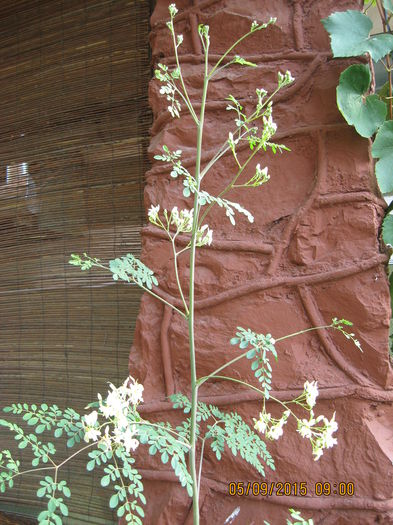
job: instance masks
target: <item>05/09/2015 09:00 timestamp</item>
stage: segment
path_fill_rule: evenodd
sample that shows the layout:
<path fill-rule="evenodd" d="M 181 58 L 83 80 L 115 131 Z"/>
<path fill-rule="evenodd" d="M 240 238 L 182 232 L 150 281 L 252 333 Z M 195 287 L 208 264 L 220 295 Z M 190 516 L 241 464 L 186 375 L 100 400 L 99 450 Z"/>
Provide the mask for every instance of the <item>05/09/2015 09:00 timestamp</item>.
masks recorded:
<path fill-rule="evenodd" d="M 311 483 L 305 482 L 289 482 L 285 481 L 269 482 L 248 482 L 239 481 L 228 483 L 228 492 L 230 496 L 305 496 L 309 495 L 322 496 L 345 496 L 350 497 L 355 495 L 355 486 L 354 482 L 327 482 L 329 481 Z"/>

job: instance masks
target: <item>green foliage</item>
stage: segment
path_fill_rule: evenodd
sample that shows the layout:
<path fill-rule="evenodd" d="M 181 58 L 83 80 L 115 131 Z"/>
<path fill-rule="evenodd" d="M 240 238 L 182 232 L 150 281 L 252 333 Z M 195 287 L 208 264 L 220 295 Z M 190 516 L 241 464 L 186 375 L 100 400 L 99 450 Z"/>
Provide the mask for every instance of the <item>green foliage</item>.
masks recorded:
<path fill-rule="evenodd" d="M 30 447 L 35 457 L 32 461 L 32 466 L 37 466 L 41 461 L 44 465 L 48 463 L 56 452 L 54 445 L 50 442 L 45 444 L 40 441 L 34 433 L 26 433 L 21 427 L 14 423 L 3 420 L 0 420 L 0 426 L 6 427 L 15 434 L 14 438 L 18 443 L 18 449 L 24 449 Z"/>
<path fill-rule="evenodd" d="M 135 257 L 131 254 L 127 254 L 127 255 L 110 261 L 109 266 L 110 270 L 113 274 L 113 279 L 116 280 L 120 279 L 129 282 L 133 282 L 142 287 L 145 287 L 151 290 L 153 285 L 158 285 L 158 281 L 151 270 Z"/>
<path fill-rule="evenodd" d="M 105 487 L 113 485 L 113 493 L 109 501 L 109 507 L 116 510 L 118 518 L 124 518 L 127 523 L 138 525 L 142 525 L 142 519 L 144 516 L 144 511 L 141 505 L 146 503 L 143 491 L 144 489 L 140 474 L 133 466 L 135 462 L 134 458 L 130 457 L 123 447 L 117 447 L 113 457 L 114 463 L 106 466 L 104 469 L 104 475 L 101 479 L 101 485 Z"/>
<path fill-rule="evenodd" d="M 77 254 L 71 254 L 69 262 L 69 264 L 76 266 L 81 268 L 82 271 L 88 270 L 95 266 L 99 264 L 100 260 L 96 258 L 92 258 L 85 253 L 83 253 L 83 258 Z"/>
<path fill-rule="evenodd" d="M 187 456 L 190 448 L 186 439 L 179 440 L 177 434 L 173 433 L 173 429 L 169 423 L 158 423 L 153 426 L 149 425 L 141 425 L 139 431 L 139 439 L 142 444 L 149 445 L 149 454 L 152 455 L 160 454 L 162 463 L 165 464 L 170 460 L 171 465 L 182 486 L 185 487 L 190 497 L 192 497 L 193 492 L 192 479 L 188 471 L 187 462 Z M 179 437 L 188 438 L 189 436 L 182 435 Z"/>
<path fill-rule="evenodd" d="M 67 408 L 63 411 L 56 405 L 41 404 L 39 407 L 35 404 L 29 405 L 26 403 L 17 403 L 8 407 L 4 407 L 3 411 L 10 414 L 22 416 L 22 420 L 29 426 L 35 426 L 34 430 L 36 434 L 41 434 L 45 431 L 54 431 L 54 438 L 60 438 L 64 433 L 67 437 L 67 446 L 71 447 L 80 442 L 84 433 L 80 415 L 76 411 L 71 408 Z"/>
<path fill-rule="evenodd" d="M 217 459 L 221 460 L 226 445 L 235 457 L 238 455 L 256 469 L 261 475 L 265 476 L 264 462 L 270 469 L 274 470 L 275 468 L 273 459 L 267 450 L 266 445 L 256 432 L 246 423 L 238 413 L 234 412 L 226 413 L 222 411 L 216 406 L 198 401 L 196 419 L 198 423 L 206 422 L 212 421 L 206 426 L 207 430 L 203 440 L 209 440 L 211 449 L 215 454 Z M 180 408 L 187 414 L 191 412 L 192 406 L 191 401 L 181 393 L 170 396 L 174 408 Z"/>
<path fill-rule="evenodd" d="M 64 498 L 56 495 L 56 492 L 62 493 L 64 497 L 69 498 L 71 497 L 71 492 L 67 485 L 67 482 L 63 480 L 59 482 L 55 481 L 51 476 L 45 476 L 45 478 L 40 481 L 40 487 L 37 491 L 37 497 L 42 498 L 48 498 L 47 509 L 41 512 L 38 517 L 38 523 L 41 525 L 61 525 L 63 517 L 67 517 L 69 513 L 67 504 L 64 502 Z"/>
<path fill-rule="evenodd" d="M 4 450 L 0 452 L 0 492 L 4 493 L 7 487 L 11 489 L 14 484 L 13 478 L 20 473 L 19 472 L 20 462 L 12 457 L 10 450 Z"/>
<path fill-rule="evenodd" d="M 108 460 L 112 459 L 113 455 L 112 449 L 108 447 L 103 444 L 99 444 L 95 450 L 89 452 L 87 456 L 91 459 L 87 463 L 86 468 L 88 471 L 92 471 L 95 468 L 102 465 L 103 463 L 107 463 Z"/>
<path fill-rule="evenodd" d="M 353 125 L 359 134 L 364 137 L 371 137 L 383 123 L 385 120 L 387 112 L 386 104 L 376 95 L 371 95 L 365 96 L 369 89 L 371 81 L 371 75 L 369 67 L 361 64 L 349 66 L 340 76 L 340 80 L 337 89 L 337 104 L 339 109 L 348 123 L 348 124 Z"/>
<path fill-rule="evenodd" d="M 374 141 L 372 148 L 372 156 L 379 159 L 376 165 L 376 175 L 381 192 L 385 193 L 393 191 L 393 121 L 391 120 L 385 122 L 379 129 Z"/>
<path fill-rule="evenodd" d="M 277 361 L 277 353 L 274 345 L 275 341 L 270 334 L 257 334 L 249 329 L 245 329 L 241 327 L 237 327 L 236 337 L 232 338 L 230 342 L 233 345 L 239 345 L 239 348 L 243 350 L 251 346 L 245 355 L 247 359 L 252 360 L 251 367 L 255 376 L 261 384 L 261 388 L 263 389 L 265 398 L 269 399 L 271 387 L 272 369 L 268 355 L 269 351 Z"/>
<path fill-rule="evenodd" d="M 340 57 L 349 57 L 360 56 L 366 53 L 370 54 L 374 61 L 378 61 L 393 49 L 393 35 L 387 34 L 374 35 L 370 36 L 372 28 L 372 22 L 369 17 L 357 11 L 351 10 L 343 12 L 336 12 L 321 21 L 330 36 L 333 55 L 335 58 Z"/>

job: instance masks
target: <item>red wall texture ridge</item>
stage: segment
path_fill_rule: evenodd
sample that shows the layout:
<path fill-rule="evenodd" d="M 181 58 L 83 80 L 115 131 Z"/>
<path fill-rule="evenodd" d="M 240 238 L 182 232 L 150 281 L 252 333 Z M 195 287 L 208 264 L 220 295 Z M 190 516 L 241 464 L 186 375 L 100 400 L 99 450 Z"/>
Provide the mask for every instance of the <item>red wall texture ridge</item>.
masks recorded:
<path fill-rule="evenodd" d="M 234 229 L 220 208 L 212 211 L 208 221 L 215 234 L 212 247 L 198 251 L 196 286 L 198 376 L 205 375 L 237 353 L 228 343 L 238 325 L 263 333 L 271 332 L 276 338 L 306 327 L 328 323 L 335 315 L 352 320 L 365 352 L 361 353 L 340 334 L 323 331 L 304 335 L 278 345 L 278 362 L 273 369 L 273 388 L 278 399 L 290 399 L 302 390 L 304 380 L 319 380 L 320 396 L 316 412 L 331 416 L 336 410 L 338 446 L 327 451 L 317 463 L 313 461 L 309 442 L 301 438 L 291 422 L 279 441 L 267 445 L 276 461 L 277 472 L 268 474 L 267 481 L 308 482 L 308 496 L 229 497 L 228 481 L 259 481 L 258 476 L 242 460 L 227 453 L 219 464 L 208 452 L 204 467 L 201 516 L 203 524 L 222 524 L 237 507 L 241 509 L 231 524 L 258 525 L 265 519 L 276 525 L 285 523 L 288 507 L 295 507 L 320 525 L 393 524 L 393 385 L 387 345 L 390 309 L 385 267 L 387 257 L 378 239 L 384 206 L 377 189 L 369 157 L 368 144 L 346 125 L 336 109 L 335 86 L 347 62 L 331 59 L 328 38 L 319 20 L 338 8 L 335 0 L 180 0 L 175 29 L 184 35 L 181 58 L 191 99 L 198 102 L 201 92 L 201 50 L 197 35 L 198 22 L 210 25 L 212 59 L 248 30 L 252 20 L 267 21 L 271 15 L 279 17 L 276 26 L 259 32 L 237 51 L 258 64 L 258 69 L 227 68 L 210 84 L 204 141 L 204 161 L 208 160 L 230 131 L 232 115 L 225 110 L 227 94 L 237 96 L 246 108 L 255 103 L 255 87 L 273 90 L 278 70 L 290 69 L 297 82 L 277 95 L 273 114 L 278 126 L 277 140 L 286 144 L 292 152 L 260 157 L 257 162 L 269 166 L 271 181 L 257 190 L 234 190 L 230 199 L 243 203 L 256 217 L 253 225 L 239 217 Z M 189 381 L 188 348 L 185 321 L 146 294 L 142 301 L 134 345 L 130 357 L 130 374 L 138 376 L 145 386 L 144 413 L 155 419 L 178 421 L 181 415 L 173 410 L 165 397 L 175 391 L 187 392 Z M 167 467 L 143 456 L 139 458 L 149 500 L 146 524 L 191 524 L 190 500 Z M 180 120 L 170 118 L 156 82 L 152 81 L 149 94 L 154 115 L 150 153 L 154 156 L 165 143 L 170 149 L 182 149 L 186 166 L 194 167 L 196 132 L 185 110 Z M 143 261 L 156 271 L 161 286 L 167 296 L 177 298 L 170 244 L 148 226 L 143 231 Z M 162 208 L 189 207 L 191 202 L 181 197 L 181 181 L 170 178 L 169 167 L 155 161 L 146 176 L 145 206 L 160 203 Z M 261 402 L 251 393 L 225 382 L 206 383 L 201 391 L 202 399 L 236 410 L 251 422 L 261 409 Z M 168 1 L 158 0 L 152 19 L 151 41 L 154 60 L 174 64 L 166 26 Z M 353 497 L 328 496 L 324 498 L 311 495 L 317 481 L 354 482 L 356 491 Z M 206 182 L 206 189 L 216 195 L 234 168 L 232 157 L 226 156 Z M 254 378 L 247 361 L 230 373 L 251 383 Z M 343 0 L 338 9 L 359 8 L 359 1 Z M 182 272 L 187 275 L 187 257 L 181 261 Z M 275 413 L 274 404 L 267 405 Z"/>

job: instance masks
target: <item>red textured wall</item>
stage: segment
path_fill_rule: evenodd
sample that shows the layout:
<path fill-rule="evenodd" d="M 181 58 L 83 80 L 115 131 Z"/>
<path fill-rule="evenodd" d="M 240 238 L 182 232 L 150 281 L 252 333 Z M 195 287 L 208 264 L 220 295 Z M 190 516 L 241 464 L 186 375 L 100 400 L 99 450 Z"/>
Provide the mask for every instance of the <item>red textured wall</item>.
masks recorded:
<path fill-rule="evenodd" d="M 242 202 L 255 216 L 254 224 L 240 218 L 233 229 L 220 209 L 212 211 L 208 222 L 215 232 L 212 247 L 198 251 L 196 286 L 198 376 L 205 375 L 237 353 L 228 345 L 237 325 L 278 337 L 309 326 L 327 323 L 336 315 L 353 321 L 364 351 L 363 355 L 340 334 L 322 332 L 308 334 L 278 345 L 279 361 L 273 370 L 274 396 L 286 400 L 299 394 L 306 379 L 320 381 L 319 412 L 330 416 L 336 410 L 339 425 L 337 446 L 325 453 L 318 463 L 313 461 L 309 442 L 299 437 L 292 423 L 278 442 L 267 444 L 276 460 L 277 472 L 268 476 L 269 481 L 308 482 L 308 497 L 229 497 L 227 484 L 230 480 L 255 481 L 259 478 L 244 462 L 227 454 L 220 464 L 209 454 L 205 461 L 201 503 L 202 524 L 222 524 L 238 506 L 241 510 L 232 524 L 259 525 L 266 519 L 274 525 L 284 523 L 288 507 L 295 507 L 321 525 L 393 523 L 392 463 L 393 457 L 393 386 L 387 346 L 390 309 L 385 269 L 386 256 L 378 238 L 384 205 L 377 191 L 367 143 L 345 124 L 335 106 L 335 87 L 346 62 L 331 59 L 328 38 L 319 20 L 338 8 L 335 0 L 208 0 L 202 1 L 180 0 L 176 28 L 186 37 L 181 50 L 186 81 L 193 102 L 201 95 L 201 50 L 197 35 L 198 22 L 210 25 L 212 56 L 223 52 L 231 42 L 248 30 L 253 19 L 263 21 L 277 15 L 278 24 L 247 41 L 237 52 L 259 64 L 257 69 L 226 69 L 210 86 L 204 145 L 204 161 L 208 160 L 231 128 L 231 117 L 223 100 L 230 92 L 247 106 L 253 102 L 256 86 L 273 90 L 277 70 L 290 70 L 297 81 L 276 98 L 274 117 L 278 125 L 277 139 L 291 148 L 290 154 L 260 157 L 257 161 L 269 166 L 271 181 L 255 191 L 233 190 L 231 200 Z M 145 386 L 145 415 L 175 421 L 178 416 L 165 397 L 175 391 L 187 392 L 189 381 L 187 333 L 184 320 L 147 295 L 142 300 L 135 342 L 130 358 L 130 373 L 138 376 Z M 191 524 L 190 500 L 167 467 L 141 455 L 138 461 L 143 470 L 149 502 L 146 520 L 147 524 Z M 159 86 L 152 81 L 150 98 L 155 120 L 152 129 L 151 154 L 157 153 L 162 144 L 182 149 L 186 166 L 193 168 L 195 156 L 196 133 L 190 118 L 184 114 L 181 120 L 171 120 L 158 93 Z M 177 297 L 169 243 L 149 226 L 143 230 L 143 261 L 155 270 L 166 297 Z M 158 203 L 165 207 L 191 207 L 191 202 L 181 197 L 181 182 L 170 178 L 168 167 L 156 161 L 146 176 L 145 207 Z M 237 410 L 250 421 L 259 414 L 260 403 L 255 396 L 228 383 L 206 383 L 200 393 L 205 400 Z M 168 0 L 158 0 L 152 19 L 151 43 L 154 60 L 174 64 L 166 27 Z M 315 481 L 354 481 L 356 493 L 354 497 L 312 497 Z M 206 183 L 207 190 L 215 194 L 225 185 L 234 160 L 227 156 Z M 254 381 L 247 361 L 231 372 L 234 377 Z M 359 8 L 359 1 L 343 0 L 338 9 Z M 181 266 L 187 275 L 187 260 Z"/>

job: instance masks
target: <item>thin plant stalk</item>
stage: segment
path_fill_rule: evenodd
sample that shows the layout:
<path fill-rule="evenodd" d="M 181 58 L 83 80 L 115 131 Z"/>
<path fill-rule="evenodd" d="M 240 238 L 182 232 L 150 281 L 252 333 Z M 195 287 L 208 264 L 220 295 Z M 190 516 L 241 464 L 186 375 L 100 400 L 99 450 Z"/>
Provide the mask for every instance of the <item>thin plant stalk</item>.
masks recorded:
<path fill-rule="evenodd" d="M 197 128 L 197 142 L 196 161 L 195 178 L 197 186 L 197 190 L 194 197 L 194 210 L 190 254 L 189 307 L 188 323 L 189 335 L 190 364 L 191 380 L 191 415 L 190 438 L 190 473 L 192 478 L 193 488 L 193 521 L 194 525 L 199 525 L 199 490 L 196 463 L 196 451 L 197 440 L 196 432 L 197 420 L 198 387 L 196 369 L 196 359 L 195 336 L 194 332 L 195 324 L 194 298 L 195 284 L 195 266 L 196 244 L 196 235 L 198 227 L 199 203 L 198 199 L 200 186 L 201 158 L 202 151 L 203 131 L 206 101 L 208 85 L 208 54 L 206 48 L 205 57 L 205 69 L 203 90 L 199 122 Z"/>

